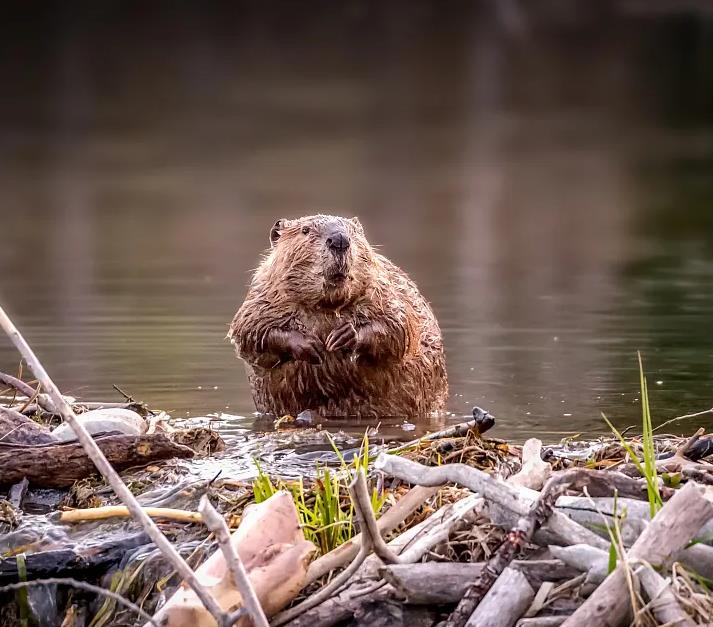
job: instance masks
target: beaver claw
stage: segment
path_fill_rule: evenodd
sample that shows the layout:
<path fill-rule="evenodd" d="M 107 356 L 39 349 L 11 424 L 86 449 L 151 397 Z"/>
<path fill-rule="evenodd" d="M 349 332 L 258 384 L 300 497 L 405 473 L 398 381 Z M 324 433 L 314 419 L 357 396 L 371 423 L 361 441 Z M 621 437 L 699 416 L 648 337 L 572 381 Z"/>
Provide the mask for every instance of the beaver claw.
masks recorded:
<path fill-rule="evenodd" d="M 352 323 L 348 321 L 341 326 L 333 330 L 327 338 L 326 343 L 326 347 L 327 351 L 332 352 L 345 349 L 348 350 L 352 350 L 356 348 L 357 342 L 357 333 L 356 329 Z"/>
<path fill-rule="evenodd" d="M 293 331 L 289 336 L 287 342 L 287 347 L 289 352 L 296 361 L 306 361 L 313 364 L 320 364 L 322 360 L 321 352 L 324 348 L 323 344 L 318 338 L 311 336 L 307 336 Z"/>

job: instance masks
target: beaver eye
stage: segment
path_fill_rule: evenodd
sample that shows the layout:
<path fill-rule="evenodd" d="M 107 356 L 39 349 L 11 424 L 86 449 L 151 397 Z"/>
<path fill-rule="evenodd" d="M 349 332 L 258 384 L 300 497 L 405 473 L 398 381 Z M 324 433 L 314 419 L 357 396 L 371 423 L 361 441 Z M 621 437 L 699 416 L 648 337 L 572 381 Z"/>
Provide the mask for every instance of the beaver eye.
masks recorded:
<path fill-rule="evenodd" d="M 306 226 L 302 228 L 302 233 L 306 235 L 310 233 L 310 227 Z"/>

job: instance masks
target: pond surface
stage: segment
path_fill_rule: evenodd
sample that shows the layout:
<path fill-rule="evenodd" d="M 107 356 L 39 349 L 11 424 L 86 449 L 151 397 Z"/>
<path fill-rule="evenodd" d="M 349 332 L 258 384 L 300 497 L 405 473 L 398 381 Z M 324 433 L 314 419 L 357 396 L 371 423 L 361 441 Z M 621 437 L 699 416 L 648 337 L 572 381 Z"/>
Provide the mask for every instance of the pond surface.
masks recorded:
<path fill-rule="evenodd" d="M 141 400 L 183 417 L 228 412 L 233 428 L 250 428 L 255 417 L 245 375 L 224 336 L 276 219 L 321 211 L 359 216 L 372 243 L 411 274 L 433 305 L 444 333 L 451 387 L 450 416 L 430 429 L 468 414 L 476 404 L 497 416 L 496 436 L 519 439 L 535 434 L 551 442 L 570 434 L 606 432 L 600 411 L 622 426 L 640 421 L 636 350 L 643 352 L 655 422 L 713 406 L 713 19 L 709 16 L 621 14 L 497 14 L 476 3 L 461 14 L 438 14 L 428 2 L 407 13 L 365 5 L 310 17 L 235 7 L 213 15 L 184 7 L 165 14 L 155 7 L 139 17 L 110 2 L 87 13 L 48 12 L 4 23 L 0 112 L 0 299 L 65 393 L 97 400 L 121 400 L 112 383 Z M 7 341 L 0 342 L 0 370 L 15 372 L 19 359 Z M 713 426 L 709 415 L 677 427 Z"/>

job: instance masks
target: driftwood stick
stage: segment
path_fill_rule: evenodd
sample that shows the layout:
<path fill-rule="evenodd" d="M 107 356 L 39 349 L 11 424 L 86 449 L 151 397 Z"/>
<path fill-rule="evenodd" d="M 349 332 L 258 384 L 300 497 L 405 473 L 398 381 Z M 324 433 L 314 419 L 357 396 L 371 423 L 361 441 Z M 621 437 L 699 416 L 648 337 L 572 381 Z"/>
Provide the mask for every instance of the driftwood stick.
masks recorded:
<path fill-rule="evenodd" d="M 208 499 L 207 495 L 202 495 L 198 508 L 207 528 L 214 534 L 225 559 L 226 564 L 232 577 L 233 583 L 240 592 L 244 606 L 248 611 L 255 627 L 269 627 L 268 622 L 262 607 L 248 576 L 247 572 L 237 552 L 232 544 L 229 529 L 223 517 L 217 512 Z"/>
<path fill-rule="evenodd" d="M 60 512 L 57 517 L 58 522 L 67 523 L 77 523 L 89 521 L 103 520 L 116 517 L 126 518 L 131 516 L 131 513 L 126 506 L 104 506 L 102 507 L 68 510 Z M 156 507 L 143 507 L 145 513 L 152 518 L 158 518 L 189 523 L 203 523 L 203 518 L 202 513 L 179 509 Z"/>
<path fill-rule="evenodd" d="M 348 585 L 318 605 L 289 621 L 289 627 L 330 627 L 351 616 L 361 597 L 366 594 L 376 595 L 380 598 L 386 598 L 393 593 L 393 587 L 383 594 L 374 591 L 382 586 L 373 578 L 378 576 L 379 558 L 372 554 L 359 566 L 357 576 L 349 578 Z M 426 519 L 389 542 L 389 548 L 406 560 L 415 561 L 421 558 L 425 552 L 448 536 L 457 523 L 470 516 L 472 512 L 482 506 L 483 500 L 475 495 L 471 495 L 451 505 L 446 505 Z M 277 616 L 271 624 L 275 626 L 283 623 L 278 621 L 281 615 Z M 421 551 L 417 556 L 416 550 Z"/>
<path fill-rule="evenodd" d="M 439 491 L 437 487 L 429 487 L 415 486 L 377 520 L 378 531 L 383 535 L 393 530 L 428 499 Z M 309 567 L 307 578 L 308 584 L 317 580 L 332 570 L 342 566 L 351 560 L 358 554 L 361 542 L 361 534 L 358 534 L 335 549 L 315 560 Z"/>
<path fill-rule="evenodd" d="M 494 516 L 494 522 L 507 527 L 513 527 L 520 517 L 527 515 L 531 507 L 539 497 L 539 493 L 528 488 L 513 485 L 495 478 L 482 471 L 463 464 L 450 464 L 438 467 L 427 467 L 401 457 L 382 453 L 375 462 L 376 468 L 410 483 L 425 486 L 439 486 L 449 482 L 458 484 L 478 493 L 488 501 L 488 507 L 496 512 L 498 508 L 508 510 L 507 521 L 499 520 Z M 555 510 L 540 531 L 547 531 L 548 543 L 555 543 L 567 545 L 575 543 L 586 543 L 604 549 L 608 548 L 608 542 Z"/>
<path fill-rule="evenodd" d="M 661 576 L 649 564 L 641 564 L 635 572 L 644 589 L 649 600 L 650 606 L 659 623 L 676 627 L 694 627 L 694 622 L 681 608 L 670 587 L 670 583 Z"/>
<path fill-rule="evenodd" d="M 224 615 L 219 606 L 214 599 L 197 580 L 193 571 L 149 516 L 145 513 L 136 499 L 110 464 L 83 424 L 77 420 L 75 414 L 30 347 L 2 308 L 0 306 L 0 325 L 24 358 L 30 368 L 50 397 L 61 416 L 73 429 L 79 441 L 102 475 L 129 509 L 134 519 L 139 522 L 161 552 L 177 571 L 188 583 L 219 625 L 225 624 Z"/>
<path fill-rule="evenodd" d="M 376 519 L 372 509 L 366 481 L 363 471 L 359 470 L 350 484 L 348 488 L 350 495 L 360 523 L 360 530 L 363 538 L 368 535 L 367 545 L 371 545 L 371 548 L 382 561 L 390 564 L 403 563 L 401 559 L 390 550 L 381 536 L 377 527 Z"/>
<path fill-rule="evenodd" d="M 624 518 L 620 523 L 621 538 L 625 546 L 631 546 L 650 521 L 650 508 L 648 502 L 629 498 L 561 496 L 556 501 L 556 509 L 582 525 L 607 538 L 608 534 L 603 520 L 603 516 L 611 526 L 616 515 Z M 713 538 L 713 520 L 709 520 L 696 533 L 695 538 L 710 542 Z"/>
<path fill-rule="evenodd" d="M 587 545 L 580 544 L 567 547 L 562 547 L 551 544 L 548 548 L 552 556 L 580 571 L 587 573 L 587 581 L 598 585 L 608 576 L 608 565 L 609 557 L 606 551 Z"/>
<path fill-rule="evenodd" d="M 713 505 L 702 488 L 692 483 L 687 483 L 660 510 L 629 551 L 626 557 L 627 561 L 644 560 L 655 566 L 660 566 L 682 549 L 709 518 L 713 516 Z M 620 624 L 625 617 L 629 608 L 628 588 L 626 582 L 625 565 L 620 564 L 564 624 L 567 627 L 586 627 L 593 624 L 614 626 Z"/>
<path fill-rule="evenodd" d="M 393 564 L 380 567 L 378 573 L 386 581 L 393 586 L 397 593 L 409 604 L 444 604 L 457 603 L 465 593 L 473 580 L 480 576 L 485 565 L 484 563 L 425 562 L 418 564 Z"/>
<path fill-rule="evenodd" d="M 466 622 L 466 627 L 511 627 L 525 613 L 535 596 L 535 592 L 523 573 L 513 568 L 507 567 Z"/>
<path fill-rule="evenodd" d="M 473 582 L 446 622 L 446 627 L 461 627 L 471 623 L 470 615 L 477 614 L 476 609 L 487 596 L 490 589 L 494 587 L 500 577 L 506 576 L 512 578 L 510 565 L 516 556 L 531 538 L 535 530 L 544 523 L 551 514 L 554 503 L 558 494 L 565 490 L 573 476 L 567 473 L 563 473 L 549 480 L 526 516 L 521 517 L 515 527 L 509 533 L 490 559 L 480 577 Z M 516 614 L 515 619 L 521 616 Z"/>
<path fill-rule="evenodd" d="M 458 603 L 471 585 L 482 573 L 486 566 L 484 562 L 465 563 L 461 562 L 431 562 L 385 565 L 378 568 L 378 575 L 394 588 L 393 598 L 409 604 L 441 605 Z M 532 588 L 537 589 L 543 582 L 567 580 L 578 575 L 578 571 L 557 560 L 514 560 L 509 567 L 524 573 Z"/>

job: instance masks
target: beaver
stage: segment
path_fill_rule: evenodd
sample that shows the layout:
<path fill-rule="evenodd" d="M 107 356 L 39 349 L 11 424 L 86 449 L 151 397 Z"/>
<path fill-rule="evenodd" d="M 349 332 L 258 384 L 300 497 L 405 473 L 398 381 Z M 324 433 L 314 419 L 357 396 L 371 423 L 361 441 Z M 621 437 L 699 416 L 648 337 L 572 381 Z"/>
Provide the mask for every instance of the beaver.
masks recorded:
<path fill-rule="evenodd" d="M 358 219 L 319 214 L 290 220 L 280 218 L 270 230 L 270 247 L 253 276 L 247 295 L 232 321 L 228 335 L 238 355 L 246 364 L 254 402 L 258 411 L 279 416 L 310 410 L 323 417 L 372 416 L 404 417 L 430 414 L 443 408 L 449 391 L 441 331 L 431 308 L 407 274 L 381 254 L 374 252 Z"/>

